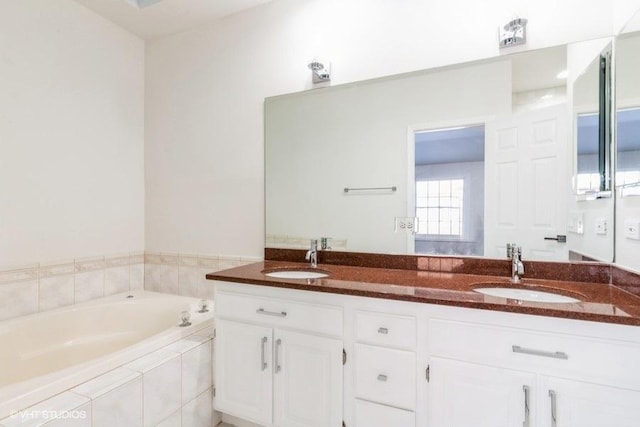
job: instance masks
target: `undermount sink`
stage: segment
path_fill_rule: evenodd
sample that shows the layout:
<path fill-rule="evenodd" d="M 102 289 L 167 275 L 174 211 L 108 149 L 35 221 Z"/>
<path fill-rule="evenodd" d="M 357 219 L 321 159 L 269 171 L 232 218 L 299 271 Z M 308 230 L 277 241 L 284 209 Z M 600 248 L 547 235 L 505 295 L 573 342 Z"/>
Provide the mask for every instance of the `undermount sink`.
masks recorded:
<path fill-rule="evenodd" d="M 314 279 L 321 278 L 329 276 L 329 273 L 321 270 L 276 270 L 263 273 L 267 276 L 272 278 L 293 279 Z"/>
<path fill-rule="evenodd" d="M 505 287 L 492 287 L 488 286 L 475 288 L 474 291 L 482 294 L 491 296 L 524 301 L 547 303 L 573 303 L 580 302 L 580 300 L 572 297 L 556 293 L 545 291 L 519 288 Z"/>

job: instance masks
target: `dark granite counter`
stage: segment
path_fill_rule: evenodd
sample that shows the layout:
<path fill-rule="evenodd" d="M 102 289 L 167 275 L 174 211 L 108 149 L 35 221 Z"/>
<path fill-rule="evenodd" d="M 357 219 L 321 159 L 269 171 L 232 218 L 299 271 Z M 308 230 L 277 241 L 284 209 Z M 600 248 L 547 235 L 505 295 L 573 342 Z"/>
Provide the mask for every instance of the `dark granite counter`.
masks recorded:
<path fill-rule="evenodd" d="M 414 269 L 364 267 L 329 264 L 319 264 L 318 269 L 327 273 L 327 277 L 315 279 L 285 279 L 266 276 L 265 272 L 284 269 L 310 269 L 308 264 L 285 261 L 266 261 L 209 274 L 206 279 L 274 287 L 398 300 L 536 315 L 640 326 L 640 297 L 609 283 L 529 278 L 525 277 L 520 285 L 512 285 L 504 275 L 472 274 Z M 577 298 L 581 302 L 571 303 L 539 303 L 489 296 L 473 291 L 479 287 L 512 287 L 551 292 Z"/>

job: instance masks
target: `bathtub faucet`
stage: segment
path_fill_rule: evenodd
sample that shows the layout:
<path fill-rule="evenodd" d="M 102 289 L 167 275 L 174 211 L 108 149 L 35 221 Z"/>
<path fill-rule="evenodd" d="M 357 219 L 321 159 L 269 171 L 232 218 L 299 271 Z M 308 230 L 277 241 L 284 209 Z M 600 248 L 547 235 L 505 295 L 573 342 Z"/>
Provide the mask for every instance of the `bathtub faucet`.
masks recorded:
<path fill-rule="evenodd" d="M 182 311 L 181 314 L 181 321 L 182 321 L 179 325 L 179 327 L 184 327 L 191 326 L 190 318 L 190 314 L 189 311 Z"/>

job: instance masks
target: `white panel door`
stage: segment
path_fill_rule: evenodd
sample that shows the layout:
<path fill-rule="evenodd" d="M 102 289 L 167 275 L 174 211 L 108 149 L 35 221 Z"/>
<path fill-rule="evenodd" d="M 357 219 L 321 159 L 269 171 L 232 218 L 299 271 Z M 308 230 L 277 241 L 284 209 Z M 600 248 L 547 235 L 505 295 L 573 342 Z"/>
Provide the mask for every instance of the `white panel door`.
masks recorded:
<path fill-rule="evenodd" d="M 274 425 L 278 427 L 338 427 L 342 426 L 343 384 L 342 353 L 343 346 L 341 340 L 331 339 L 288 331 L 276 330 L 274 336 Z"/>
<path fill-rule="evenodd" d="M 216 379 L 216 409 L 223 412 L 263 425 L 272 424 L 272 375 L 273 371 L 272 362 L 272 329 L 243 323 L 216 319 L 215 367 Z"/>
<path fill-rule="evenodd" d="M 429 427 L 535 427 L 534 398 L 535 374 L 498 368 L 439 358 L 431 358 L 430 369 L 429 400 Z"/>
<path fill-rule="evenodd" d="M 568 260 L 566 244 L 543 238 L 566 234 L 567 206 L 570 185 L 569 148 L 566 105 L 562 104 L 538 110 L 518 113 L 486 123 L 485 161 L 485 256 L 500 258 L 506 256 L 505 247 L 508 242 L 516 243 L 523 247 L 523 258 L 543 260 Z"/>
<path fill-rule="evenodd" d="M 540 407 L 539 418 L 541 427 L 640 427 L 640 392 L 550 377 L 542 377 L 539 397 Z"/>

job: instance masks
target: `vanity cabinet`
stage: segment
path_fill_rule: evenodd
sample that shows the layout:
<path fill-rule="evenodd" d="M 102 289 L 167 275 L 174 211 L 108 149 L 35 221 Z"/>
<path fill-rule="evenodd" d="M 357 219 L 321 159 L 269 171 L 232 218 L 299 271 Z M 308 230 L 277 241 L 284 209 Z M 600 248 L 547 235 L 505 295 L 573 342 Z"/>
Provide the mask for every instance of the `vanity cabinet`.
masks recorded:
<path fill-rule="evenodd" d="M 624 389 L 553 377 L 541 377 L 538 401 L 539 427 L 600 427 L 604 426 L 627 427 L 636 427 L 640 425 L 640 391 Z"/>
<path fill-rule="evenodd" d="M 259 297 L 250 295 L 220 292 L 216 294 L 216 355 L 215 360 L 216 382 L 216 409 L 263 426 L 286 427 L 338 427 L 342 426 L 343 382 L 343 367 L 342 314 L 341 309 L 325 305 Z"/>
<path fill-rule="evenodd" d="M 636 327 L 467 308 L 229 283 L 216 282 L 216 409 L 263 426 L 330 427 L 367 427 L 640 427 L 640 328 Z M 347 360 L 343 366 L 343 346 Z"/>
<path fill-rule="evenodd" d="M 575 335 L 558 334 L 546 331 L 514 328 L 498 324 L 473 323 L 432 318 L 430 322 L 430 336 L 432 340 L 430 363 L 429 426 L 443 426 L 460 427 L 470 425 L 500 427 L 514 426 L 571 427 L 640 426 L 640 373 L 634 361 L 640 356 L 640 347 L 637 343 L 580 336 L 589 330 L 589 323 L 576 324 Z M 558 320 L 558 325 L 571 321 Z M 492 316 L 485 315 L 483 320 Z M 627 385 L 629 390 L 620 386 Z"/>
<path fill-rule="evenodd" d="M 429 426 L 465 427 L 473 426 L 478 427 L 532 427 L 536 425 L 532 411 L 532 401 L 536 383 L 536 375 L 529 373 L 433 357 L 430 361 L 430 370 L 429 405 L 430 411 Z"/>

